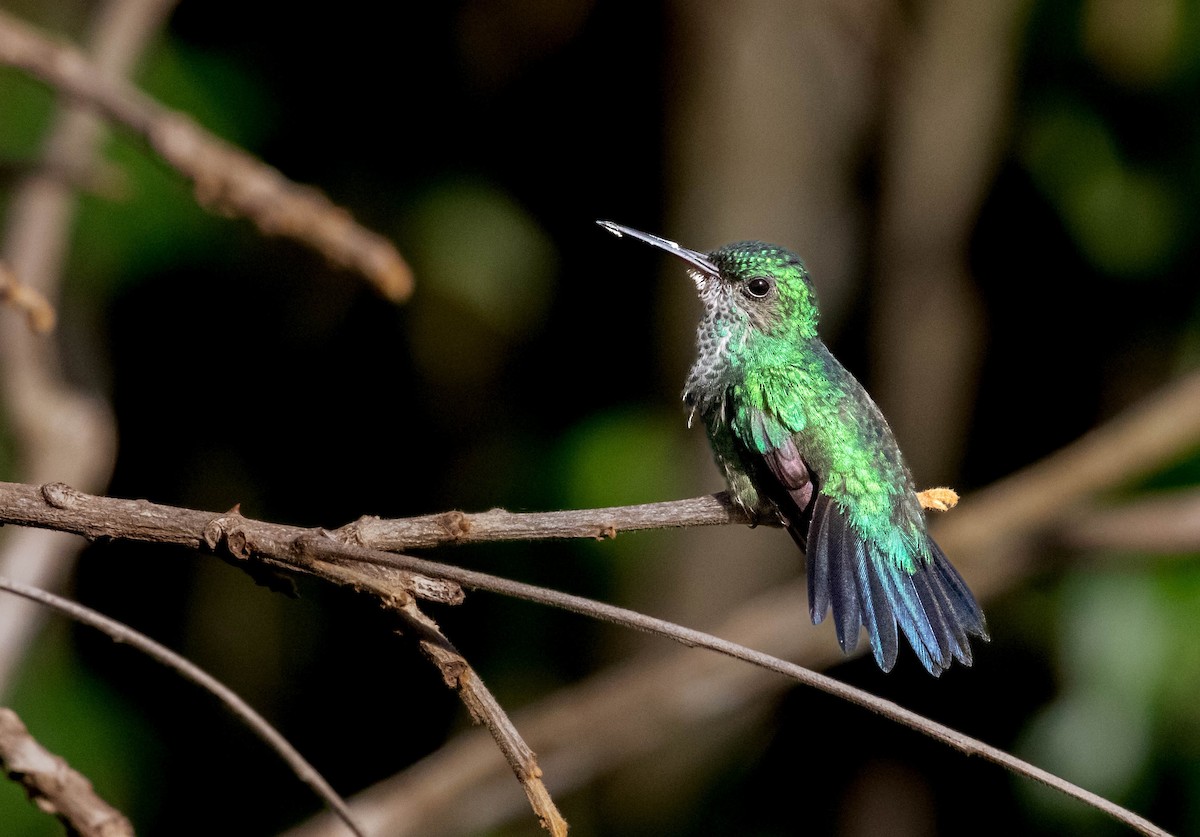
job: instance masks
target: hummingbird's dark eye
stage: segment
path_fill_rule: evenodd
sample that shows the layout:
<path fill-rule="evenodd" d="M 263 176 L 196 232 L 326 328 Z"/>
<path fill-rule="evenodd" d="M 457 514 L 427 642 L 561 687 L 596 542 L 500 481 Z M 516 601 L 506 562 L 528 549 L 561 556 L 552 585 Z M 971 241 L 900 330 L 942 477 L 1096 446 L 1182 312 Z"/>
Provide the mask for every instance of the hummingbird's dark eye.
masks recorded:
<path fill-rule="evenodd" d="M 763 298 L 772 290 L 772 283 L 768 278 L 762 277 L 753 277 L 745 283 L 746 292 L 751 296 L 755 298 Z"/>

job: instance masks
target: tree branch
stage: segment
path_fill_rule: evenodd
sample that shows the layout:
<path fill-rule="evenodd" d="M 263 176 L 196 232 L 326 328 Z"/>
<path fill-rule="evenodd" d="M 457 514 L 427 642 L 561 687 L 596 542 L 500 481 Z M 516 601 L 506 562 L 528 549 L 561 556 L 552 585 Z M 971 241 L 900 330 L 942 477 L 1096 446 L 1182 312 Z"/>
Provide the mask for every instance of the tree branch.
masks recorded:
<path fill-rule="evenodd" d="M 568 827 L 546 789 L 536 755 L 524 740 L 507 714 L 476 672 L 444 635 L 438 626 L 411 601 L 403 608 L 408 633 L 417 638 L 419 646 L 428 659 L 438 668 L 446 685 L 457 692 L 476 723 L 484 724 L 521 784 L 540 823 L 554 837 L 566 837 Z"/>
<path fill-rule="evenodd" d="M 619 532 L 750 522 L 722 491 L 697 498 L 609 508 L 525 513 L 515 513 L 500 509 L 471 514 L 459 511 L 402 519 L 383 519 L 366 516 L 335 530 L 334 534 L 347 543 L 388 551 L 394 551 L 481 542 L 581 538 L 604 540 L 614 538 Z"/>
<path fill-rule="evenodd" d="M 1043 783 L 1104 812 L 1147 835 L 1159 835 L 1165 832 L 1128 810 L 1000 750 L 832 678 L 741 645 L 633 611 L 562 592 L 405 555 L 394 554 L 338 541 L 326 530 L 309 530 L 240 519 L 234 538 L 220 518 L 200 512 L 150 503 L 89 496 L 57 484 L 40 487 L 0 483 L 0 522 L 47 526 L 95 537 L 186 543 L 228 550 L 234 559 L 261 558 L 272 566 L 293 567 L 309 573 L 322 563 L 374 565 L 552 606 L 674 640 L 686 646 L 707 648 L 780 674 L 873 711 L 970 755 L 979 755 L 1014 772 Z"/>
<path fill-rule="evenodd" d="M 9 777 L 23 785 L 32 801 L 42 810 L 59 818 L 71 834 L 81 837 L 132 837 L 134 831 L 128 819 L 98 795 L 87 778 L 74 769 L 61 757 L 49 751 L 30 734 L 15 711 L 0 707 L 0 764 Z"/>
<path fill-rule="evenodd" d="M 211 693 L 268 745 L 279 754 L 298 778 L 314 790 L 357 837 L 365 837 L 365 832 L 358 826 L 344 801 L 313 766 L 268 722 L 228 687 L 191 662 L 146 636 L 124 624 L 77 603 L 26 585 L 0 578 L 0 589 L 54 609 L 80 622 L 103 632 L 116 642 L 133 647 Z M 107 836 L 109 832 L 92 832 Z"/>
<path fill-rule="evenodd" d="M 0 315 L 0 388 L 19 457 L 19 476 L 32 483 L 64 478 L 88 490 L 102 491 L 111 477 L 116 445 L 115 423 L 107 402 L 64 376 L 56 339 L 37 334 L 8 315 Z M 7 206 L 2 260 L 26 288 L 56 303 L 77 203 L 73 187 L 62 179 L 62 171 L 91 169 L 102 127 L 93 114 L 67 103 L 56 113 L 41 155 L 41 166 L 20 179 Z M 174 0 L 110 0 L 97 4 L 86 42 L 95 79 L 120 78 L 129 73 L 146 45 L 174 5 Z M 55 533 L 24 531 L 7 534 L 0 552 L 0 574 L 46 589 L 60 588 L 72 568 L 77 544 Z M 0 611 L 0 692 L 4 688 L 34 634 L 41 615 L 38 609 L 20 601 Z M 6 14 L 0 12 L 0 43 L 4 41 Z"/>
<path fill-rule="evenodd" d="M 955 512 L 934 522 L 934 535 L 983 601 L 1013 588 L 1035 567 L 1045 569 L 1048 565 L 1031 554 L 1044 532 L 1094 497 L 1159 470 L 1200 444 L 1200 373 L 1193 373 L 1171 383 L 1053 455 L 967 497 Z M 784 683 L 726 659 L 690 654 L 681 649 L 649 659 L 638 659 L 612 667 L 523 709 L 515 718 L 555 778 L 556 793 L 580 786 L 628 761 L 668 746 L 673 736 L 688 735 L 720 714 L 723 722 L 753 713 L 784 690 Z M 506 778 L 485 755 L 491 743 L 465 732 L 410 768 L 356 796 L 354 804 L 395 835 L 420 835 L 463 818 L 467 796 L 484 793 Z M 717 634 L 780 657 L 822 668 L 844 659 L 828 631 L 804 629 L 805 593 L 803 581 L 775 588 L 741 604 L 715 629 Z M 713 712 L 701 714 L 679 703 L 676 683 L 705 682 Z M 471 823 L 478 830 L 493 828 L 520 810 L 493 803 Z M 317 821 L 291 832 L 296 837 L 315 837 L 329 833 Z M 577 536 L 592 537 L 594 530 L 584 529 Z"/>
<path fill-rule="evenodd" d="M 1107 505 L 1086 509 L 1070 517 L 1056 534 L 1064 545 L 1077 550 L 1117 550 L 1176 554 L 1200 551 L 1200 490 L 1162 491 L 1121 505 Z"/>
<path fill-rule="evenodd" d="M 99 72 L 83 54 L 69 45 L 59 43 L 9 14 L 0 12 L 0 62 L 20 69 L 141 137 L 155 153 L 193 183 L 197 202 L 214 212 L 248 218 L 265 234 L 287 237 L 313 248 L 337 266 L 360 273 L 386 298 L 399 302 L 407 298 L 412 288 L 412 272 L 390 241 L 356 223 L 347 212 L 313 187 L 295 184 L 273 168 L 201 128 L 185 114 L 164 107 L 126 81 Z"/>
<path fill-rule="evenodd" d="M 442 579 L 428 582 L 440 600 L 453 599 L 451 582 L 552 605 L 676 639 L 683 644 L 707 647 L 796 677 L 805 683 L 843 695 L 848 687 L 791 664 L 767 662 L 760 652 L 612 606 L 471 571 L 337 541 L 330 532 L 250 521 L 236 513 L 217 515 L 137 501 L 92 497 L 57 483 L 40 487 L 0 483 L 0 522 L 56 528 L 90 537 L 121 538 L 183 544 L 217 551 L 236 561 L 255 557 L 273 566 L 320 574 L 338 583 L 361 585 L 397 608 L 427 589 L 418 579 Z M 983 598 L 1017 581 L 1023 564 L 1012 561 L 1014 548 L 1085 498 L 1151 471 L 1200 442 L 1200 374 L 1193 374 L 1175 383 L 1060 452 L 979 493 L 937 533 L 946 550 L 961 557 L 973 585 Z M 680 502 L 682 513 L 710 523 L 723 507 L 716 497 Z M 921 730 L 948 743 L 957 741 L 970 753 L 986 753 L 986 746 L 933 724 Z M 900 722 L 909 721 L 905 709 L 860 694 L 852 700 Z M 353 564 L 377 565 L 397 572 L 395 591 Z M 635 522 L 646 517 L 645 507 L 603 510 L 604 519 Z M 1023 774 L 1044 781 L 1043 773 L 1030 765 Z M 1091 802 L 1089 793 L 1075 788 L 1071 795 Z M 594 519 L 581 532 L 593 537 Z M 1139 829 L 1154 827 L 1132 819 Z M 779 615 L 758 611 L 754 618 Z M 666 509 L 655 503 L 657 516 Z M 341 574 L 329 567 L 343 565 Z M 792 604 L 788 617 L 799 610 Z"/>

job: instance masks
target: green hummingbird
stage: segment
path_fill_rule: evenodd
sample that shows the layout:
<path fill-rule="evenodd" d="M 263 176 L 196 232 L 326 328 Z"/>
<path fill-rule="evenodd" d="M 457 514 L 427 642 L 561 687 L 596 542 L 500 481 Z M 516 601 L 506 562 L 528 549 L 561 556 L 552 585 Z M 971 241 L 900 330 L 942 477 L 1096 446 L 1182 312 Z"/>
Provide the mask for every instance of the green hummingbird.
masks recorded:
<path fill-rule="evenodd" d="M 955 660 L 971 665 L 970 634 L 987 640 L 984 616 L 970 590 L 929 534 L 911 476 L 884 416 L 858 381 L 837 361 L 818 336 L 816 294 L 802 259 L 786 248 L 757 241 L 734 243 L 704 254 L 659 237 L 606 221 L 597 222 L 616 236 L 631 236 L 684 260 L 705 309 L 697 332 L 698 351 L 682 396 L 687 405 L 705 424 L 716 462 L 724 473 L 732 499 L 753 521 L 778 520 L 806 554 L 809 607 L 813 624 L 820 623 L 831 608 L 839 645 L 847 654 L 856 647 L 861 625 L 867 631 L 876 662 L 886 673 L 895 665 L 901 631 L 926 669 L 936 677 Z"/>

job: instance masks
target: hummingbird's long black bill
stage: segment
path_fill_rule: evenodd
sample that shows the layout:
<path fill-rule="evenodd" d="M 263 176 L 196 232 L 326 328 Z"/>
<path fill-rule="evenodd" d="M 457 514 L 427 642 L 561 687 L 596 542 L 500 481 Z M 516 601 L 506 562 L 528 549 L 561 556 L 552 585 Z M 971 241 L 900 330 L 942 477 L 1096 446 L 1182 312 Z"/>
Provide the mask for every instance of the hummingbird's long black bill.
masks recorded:
<path fill-rule="evenodd" d="M 643 232 L 605 220 L 598 220 L 597 224 L 618 237 L 628 236 L 636 239 L 672 254 L 688 263 L 696 270 L 715 278 L 719 277 L 719 270 L 705 254 L 683 247 L 677 243 L 649 233 Z"/>

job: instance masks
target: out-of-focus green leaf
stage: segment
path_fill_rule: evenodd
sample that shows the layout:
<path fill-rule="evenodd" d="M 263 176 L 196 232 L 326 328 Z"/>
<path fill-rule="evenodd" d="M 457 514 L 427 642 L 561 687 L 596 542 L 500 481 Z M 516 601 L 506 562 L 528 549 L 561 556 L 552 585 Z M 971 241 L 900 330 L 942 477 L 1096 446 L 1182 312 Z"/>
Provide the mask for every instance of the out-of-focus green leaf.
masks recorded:
<path fill-rule="evenodd" d="M 1172 652 L 1168 644 L 1169 626 L 1164 615 L 1161 593 L 1149 574 L 1125 573 L 1071 575 L 1064 590 L 1061 614 L 1061 669 L 1068 682 L 1092 688 L 1127 706 L 1144 706 L 1150 703 L 1167 675 Z"/>
<path fill-rule="evenodd" d="M 1119 700 L 1094 689 L 1076 690 L 1049 705 L 1029 723 L 1017 751 L 1022 757 L 1060 776 L 1113 800 L 1125 799 L 1133 784 L 1140 778 L 1152 745 L 1149 712 L 1130 712 L 1131 707 Z M 1043 786 L 1022 782 L 1018 787 L 1032 805 L 1042 811 L 1047 818 L 1078 826 L 1101 818 L 1097 812 Z"/>
<path fill-rule="evenodd" d="M 1187 3 L 1182 0 L 1141 0 L 1135 3 L 1124 0 L 1089 0 L 1083 5 L 1082 28 L 1084 46 L 1094 63 L 1109 76 L 1131 87 L 1146 88 L 1159 84 L 1178 72 L 1183 62 L 1186 34 Z"/>
<path fill-rule="evenodd" d="M 404 235 L 409 243 L 405 250 L 421 280 L 419 296 L 414 300 L 412 328 L 414 356 L 430 379 L 462 385 L 482 380 L 492 375 L 505 358 L 505 346 L 522 341 L 534 324 L 541 321 L 549 304 L 557 262 L 557 250 L 537 222 L 506 193 L 488 183 L 454 179 L 431 188 L 410 214 Z"/>
<path fill-rule="evenodd" d="M 1059 695 L 1028 723 L 1017 751 L 1038 765 L 1115 801 L 1130 800 L 1152 778 L 1164 755 L 1187 739 L 1200 739 L 1200 725 L 1194 716 L 1195 695 L 1200 683 L 1200 652 L 1195 643 L 1195 614 L 1200 608 L 1200 568 L 1181 561 L 1156 570 L 1073 573 L 1065 579 L 1060 594 L 1060 664 L 1063 680 Z M 1030 802 L 1048 817 L 1078 827 L 1094 819 L 1094 814 L 1054 793 L 1038 788 L 1022 787 Z"/>
<path fill-rule="evenodd" d="M 1082 253 L 1102 272 L 1118 276 L 1142 276 L 1168 265 L 1180 246 L 1184 223 L 1182 202 L 1171 184 L 1151 172 L 1135 168 L 1121 158 L 1114 139 L 1100 118 L 1077 103 L 1058 100 L 1037 110 L 1030 116 L 1020 146 L 1020 158 L 1045 196 L 1055 206 L 1065 226 Z"/>
<path fill-rule="evenodd" d="M 564 497 L 568 508 L 590 508 L 658 501 L 676 498 L 682 489 L 679 464 L 684 455 L 678 424 L 669 420 L 665 413 L 627 409 L 598 415 L 577 426 L 563 442 Z"/>
<path fill-rule="evenodd" d="M 0 111 L 5 115 L 0 121 L 0 161 L 9 167 L 30 161 L 39 151 L 53 104 L 53 97 L 48 89 L 17 70 L 5 67 L 0 69 Z"/>
<path fill-rule="evenodd" d="M 481 181 L 461 180 L 444 183 L 432 189 L 412 214 L 408 235 L 413 242 L 409 251 L 423 278 L 422 291 L 455 298 L 496 331 L 509 335 L 525 330 L 531 322 L 541 319 L 547 307 L 558 256 L 553 244 L 535 220 L 506 193 Z"/>

